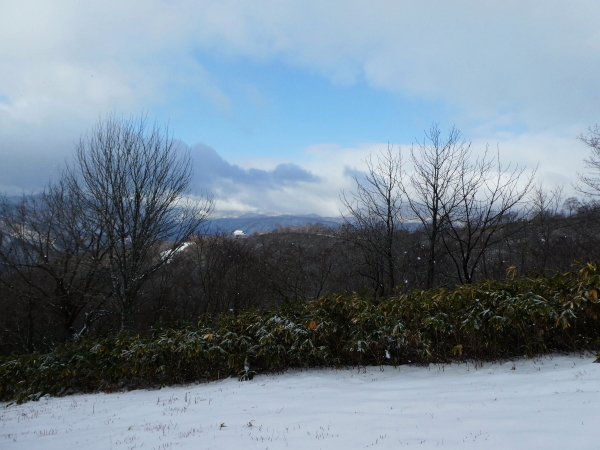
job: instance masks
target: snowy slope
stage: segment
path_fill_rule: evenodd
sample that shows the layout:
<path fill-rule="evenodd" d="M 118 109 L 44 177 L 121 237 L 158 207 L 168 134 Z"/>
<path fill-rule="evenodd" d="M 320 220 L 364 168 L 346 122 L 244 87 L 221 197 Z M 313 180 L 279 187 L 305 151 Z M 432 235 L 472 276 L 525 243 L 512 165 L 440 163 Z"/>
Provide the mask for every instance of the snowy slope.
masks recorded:
<path fill-rule="evenodd" d="M 80 395 L 62 398 L 46 398 L 36 402 L 0 409 L 0 448 L 5 449 L 270 449 L 396 449 L 402 447 L 480 449 L 600 449 L 600 364 L 593 364 L 594 358 L 571 355 L 496 364 L 417 367 L 370 367 L 365 369 L 291 371 L 282 375 L 257 376 L 254 380 L 242 383 L 232 379 L 206 384 L 113 394 Z"/>

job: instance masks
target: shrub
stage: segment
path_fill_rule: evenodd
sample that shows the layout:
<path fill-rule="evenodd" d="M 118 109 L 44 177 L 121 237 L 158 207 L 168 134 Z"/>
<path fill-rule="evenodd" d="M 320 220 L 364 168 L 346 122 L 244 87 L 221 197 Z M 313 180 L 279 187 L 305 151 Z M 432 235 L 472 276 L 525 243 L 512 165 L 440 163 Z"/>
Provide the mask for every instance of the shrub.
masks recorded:
<path fill-rule="evenodd" d="M 291 367 L 380 365 L 412 363 L 443 363 L 455 360 L 493 360 L 542 354 L 553 351 L 597 350 L 600 346 L 600 270 L 597 264 L 587 264 L 578 271 L 531 278 L 516 278 L 461 286 L 453 290 L 437 289 L 381 298 L 363 292 L 352 295 L 327 295 L 311 302 L 290 303 L 267 311 L 247 311 L 237 316 L 223 315 L 213 321 L 206 317 L 193 324 L 156 328 L 143 335 L 123 333 L 99 340 L 83 339 L 58 346 L 46 354 L 36 353 L 6 357 L 0 360 L 0 399 L 20 402 L 35 399 L 45 394 L 58 395 L 83 391 L 112 390 L 212 380 L 232 376 L 249 379 L 258 371 L 279 372 Z"/>

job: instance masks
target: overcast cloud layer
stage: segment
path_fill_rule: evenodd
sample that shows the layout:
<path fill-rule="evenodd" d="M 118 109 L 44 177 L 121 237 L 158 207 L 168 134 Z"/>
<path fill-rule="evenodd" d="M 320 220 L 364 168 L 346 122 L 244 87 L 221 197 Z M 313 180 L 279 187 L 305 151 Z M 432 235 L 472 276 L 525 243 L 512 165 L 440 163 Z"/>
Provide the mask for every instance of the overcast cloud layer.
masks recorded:
<path fill-rule="evenodd" d="M 214 188 L 225 210 L 335 214 L 339 208 L 339 189 L 351 186 L 347 168 L 357 169 L 370 151 L 385 148 L 387 139 L 406 148 L 433 121 L 441 121 L 444 128 L 456 125 L 482 151 L 486 144 L 499 145 L 506 158 L 527 165 L 540 164 L 539 174 L 545 182 L 571 182 L 587 151 L 574 137 L 598 121 L 597 107 L 600 96 L 600 31 L 596 24 L 600 11 L 597 1 L 455 2 L 382 1 L 162 1 L 154 0 L 87 2 L 63 0 L 2 0 L 0 10 L 0 191 L 14 192 L 39 188 L 56 173 L 78 137 L 106 112 L 138 115 L 142 112 L 168 121 L 176 134 L 195 150 L 198 186 Z M 294 117 L 290 128 L 303 128 L 293 111 L 302 109 L 301 99 L 278 98 L 267 88 L 244 77 L 246 67 L 260 67 L 263 81 L 278 67 L 298 75 L 298 90 L 304 81 L 323 80 L 333 89 L 365 89 L 377 96 L 383 92 L 400 103 L 429 105 L 402 135 L 368 135 L 348 144 L 337 114 L 321 118 L 317 107 L 306 113 L 336 131 L 305 135 L 283 148 L 269 117 Z M 360 103 L 347 111 L 360 126 L 382 123 L 375 107 Z M 238 129 L 260 141 L 234 140 Z"/>

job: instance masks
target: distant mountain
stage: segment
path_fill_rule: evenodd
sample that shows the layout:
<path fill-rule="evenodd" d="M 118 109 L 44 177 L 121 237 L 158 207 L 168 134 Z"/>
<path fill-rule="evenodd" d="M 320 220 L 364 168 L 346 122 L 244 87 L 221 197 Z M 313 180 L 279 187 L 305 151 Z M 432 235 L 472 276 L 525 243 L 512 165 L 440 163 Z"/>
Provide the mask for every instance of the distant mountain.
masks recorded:
<path fill-rule="evenodd" d="M 237 217 L 224 217 L 209 219 L 204 223 L 204 232 L 208 234 L 232 233 L 237 230 L 243 231 L 246 235 L 250 235 L 257 231 L 273 231 L 280 227 L 314 225 L 319 224 L 334 229 L 338 228 L 345 220 L 341 217 L 323 217 L 316 214 L 294 215 L 271 215 L 255 213 L 246 213 Z M 9 208 L 14 207 L 24 197 L 20 196 L 12 196 L 10 197 L 5 197 L 8 201 Z M 407 223 L 402 224 L 404 228 L 413 231 L 418 227 L 418 223 Z M 26 195 L 26 197 L 36 198 L 40 196 L 40 193 L 35 195 Z"/>
<path fill-rule="evenodd" d="M 289 215 L 269 216 L 261 214 L 248 213 L 236 218 L 219 218 L 207 220 L 205 225 L 207 234 L 230 233 L 237 230 L 242 230 L 245 234 L 249 235 L 257 231 L 274 231 L 280 226 L 303 226 L 309 224 L 319 224 L 333 228 L 337 228 L 344 220 L 340 217 L 322 217 L 314 214 L 304 215 Z"/>
<path fill-rule="evenodd" d="M 273 217 L 265 214 L 251 213 L 245 213 L 245 214 L 238 216 L 237 219 L 257 219 L 271 217 Z"/>

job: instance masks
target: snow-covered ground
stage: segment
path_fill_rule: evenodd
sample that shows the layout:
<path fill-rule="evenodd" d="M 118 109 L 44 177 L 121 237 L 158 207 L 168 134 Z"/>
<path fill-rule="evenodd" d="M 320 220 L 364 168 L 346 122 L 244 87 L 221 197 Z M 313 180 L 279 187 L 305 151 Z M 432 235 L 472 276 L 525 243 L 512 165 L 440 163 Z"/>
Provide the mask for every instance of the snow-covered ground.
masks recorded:
<path fill-rule="evenodd" d="M 600 364 L 594 364 L 592 356 L 569 355 L 494 364 L 417 367 L 410 366 L 360 369 L 291 371 L 282 375 L 257 376 L 253 381 L 242 382 L 232 379 L 205 384 L 111 394 L 79 395 L 61 398 L 45 398 L 39 401 L 0 409 L 0 449 L 229 449 L 396 449 L 402 447 L 480 449 L 600 449 Z"/>

